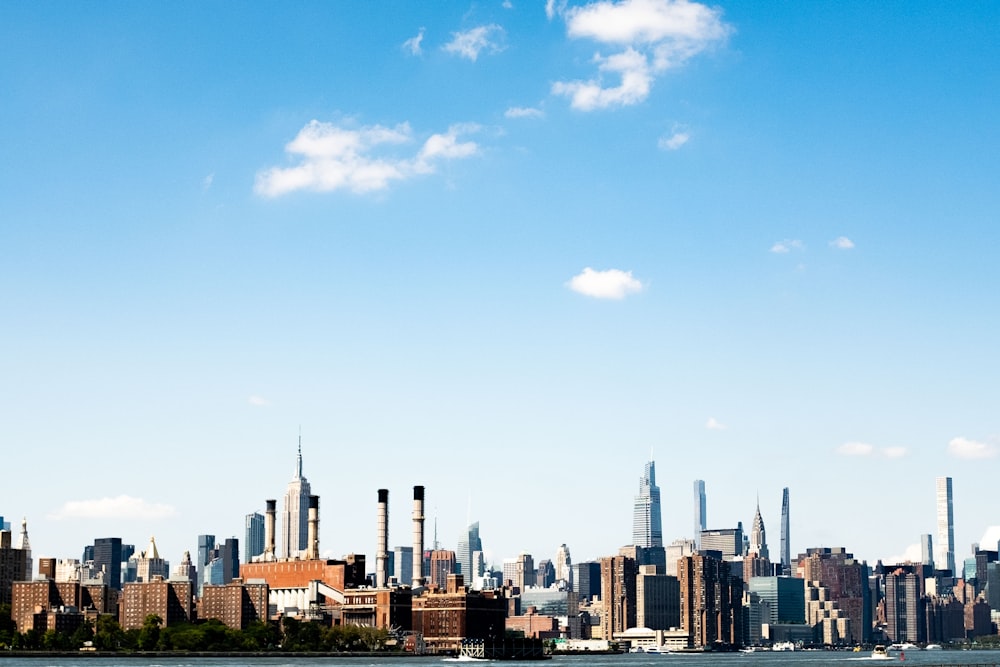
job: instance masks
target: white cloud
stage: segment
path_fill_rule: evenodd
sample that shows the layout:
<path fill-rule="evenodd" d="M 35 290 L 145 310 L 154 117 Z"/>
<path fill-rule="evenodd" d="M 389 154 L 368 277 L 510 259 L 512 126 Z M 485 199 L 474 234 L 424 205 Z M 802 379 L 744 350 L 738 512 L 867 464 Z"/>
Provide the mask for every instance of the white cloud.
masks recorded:
<path fill-rule="evenodd" d="M 770 252 L 780 254 L 788 253 L 794 250 L 800 250 L 804 249 L 804 245 L 802 241 L 793 239 L 791 240 L 787 239 L 785 240 L 774 243 L 770 249 Z"/>
<path fill-rule="evenodd" d="M 658 142 L 658 147 L 662 150 L 667 150 L 672 151 L 677 150 L 687 143 L 690 139 L 690 133 L 685 129 L 678 126 L 675 126 L 669 135 L 661 136 Z"/>
<path fill-rule="evenodd" d="M 881 448 L 877 448 L 871 444 L 860 442 L 848 442 L 837 447 L 837 453 L 844 456 L 866 457 L 875 455 L 890 459 L 897 459 L 905 457 L 907 452 L 906 447 L 894 446 Z"/>
<path fill-rule="evenodd" d="M 640 281 L 632 276 L 632 272 L 615 269 L 597 271 L 587 266 L 581 273 L 573 277 L 567 284 L 570 289 L 586 296 L 602 299 L 622 299 L 628 294 L 640 292 L 644 286 Z"/>
<path fill-rule="evenodd" d="M 599 54 L 593 59 L 598 66 L 598 77 L 585 81 L 560 81 L 553 84 L 552 93 L 571 96 L 571 107 L 584 111 L 637 104 L 648 97 L 654 77 L 671 68 L 680 66 L 695 55 L 725 40 L 732 31 L 732 27 L 722 21 L 720 10 L 686 0 L 601 0 L 566 10 L 564 4 L 558 7 L 559 13 L 565 18 L 568 36 L 573 39 L 588 39 L 596 42 L 626 48 L 622 52 L 605 58 Z M 600 74 L 620 75 L 620 85 L 605 87 Z M 546 14 L 551 19 L 558 9 L 552 1 L 546 3 Z"/>
<path fill-rule="evenodd" d="M 855 246 L 854 242 L 846 236 L 841 236 L 829 242 L 830 246 L 836 249 L 843 249 L 841 250 L 853 249 Z"/>
<path fill-rule="evenodd" d="M 505 112 L 505 117 L 510 119 L 525 118 L 542 118 L 546 115 L 543 110 L 537 108 L 527 107 L 510 107 Z"/>
<path fill-rule="evenodd" d="M 920 563 L 922 558 L 922 552 L 920 544 L 912 544 L 907 546 L 902 555 L 893 555 L 881 558 L 882 562 L 887 565 L 903 564 L 908 562 L 913 563 Z"/>
<path fill-rule="evenodd" d="M 170 505 L 159 503 L 150 503 L 140 498 L 136 498 L 126 495 L 120 495 L 114 498 L 108 497 L 89 500 L 68 501 L 60 508 L 49 514 L 47 518 L 54 520 L 73 519 L 101 519 L 105 518 L 128 519 L 158 519 L 176 516 L 176 510 Z"/>
<path fill-rule="evenodd" d="M 995 458 L 1000 452 L 995 444 L 980 442 L 962 437 L 957 437 L 948 442 L 947 449 L 948 453 L 955 458 L 973 460 Z"/>
<path fill-rule="evenodd" d="M 478 148 L 475 142 L 458 142 L 459 135 L 476 130 L 475 125 L 453 125 L 445 134 L 432 134 L 414 156 L 410 158 L 385 152 L 387 147 L 411 143 L 413 138 L 409 124 L 403 123 L 391 128 L 378 125 L 358 128 L 349 128 L 312 120 L 285 147 L 286 152 L 302 158 L 300 164 L 289 167 L 274 167 L 258 172 L 254 188 L 258 196 L 277 197 L 298 190 L 327 191 L 344 189 L 359 193 L 383 190 L 394 181 L 405 180 L 419 174 L 433 173 L 439 161 L 465 158 L 476 153 Z"/>
<path fill-rule="evenodd" d="M 418 34 L 404 41 L 401 48 L 409 54 L 414 56 L 418 56 L 422 54 L 422 45 L 421 47 L 425 32 L 425 28 L 421 27 L 418 32 Z"/>
<path fill-rule="evenodd" d="M 709 430 L 726 430 L 728 427 L 713 417 L 710 417 L 705 424 L 705 428 Z"/>
<path fill-rule="evenodd" d="M 475 62 L 482 51 L 489 53 L 498 53 L 504 49 L 505 30 L 497 24 L 490 24 L 476 27 L 465 31 L 452 33 L 453 39 L 442 48 L 447 52 L 455 54 Z"/>
<path fill-rule="evenodd" d="M 979 542 L 981 548 L 985 550 L 994 550 L 1000 540 L 1000 526 L 991 526 L 986 529 L 983 536 Z"/>
<path fill-rule="evenodd" d="M 214 179 L 214 172 L 209 174 L 204 178 L 202 182 L 202 186 L 203 190 L 208 190 L 212 186 Z"/>
<path fill-rule="evenodd" d="M 874 447 L 870 444 L 858 442 L 848 442 L 841 445 L 836 449 L 838 453 L 845 456 L 870 456 L 874 451 Z"/>
<path fill-rule="evenodd" d="M 248 404 L 257 407 L 267 407 L 271 406 L 271 401 L 263 397 L 256 395 L 251 395 L 248 399 Z"/>
<path fill-rule="evenodd" d="M 505 9 L 513 9 L 513 3 L 509 0 L 504 0 L 502 3 L 502 7 Z"/>

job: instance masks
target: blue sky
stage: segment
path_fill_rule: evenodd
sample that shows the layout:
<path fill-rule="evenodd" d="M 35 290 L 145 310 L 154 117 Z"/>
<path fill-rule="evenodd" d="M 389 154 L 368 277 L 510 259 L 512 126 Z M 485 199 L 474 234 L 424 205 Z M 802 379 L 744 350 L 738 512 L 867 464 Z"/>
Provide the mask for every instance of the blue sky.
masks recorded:
<path fill-rule="evenodd" d="M 307 476 L 322 500 L 322 549 L 331 556 L 374 552 L 376 489 L 390 488 L 390 543 L 409 544 L 410 488 L 423 483 L 443 546 L 453 548 L 468 517 L 480 521 L 484 544 L 496 562 L 524 550 L 549 559 L 564 541 L 577 561 L 611 553 L 630 540 L 632 498 L 650 451 L 657 462 L 666 538 L 691 536 L 693 479 L 706 480 L 711 528 L 751 522 L 757 497 L 775 550 L 782 486 L 792 489 L 792 550 L 840 545 L 871 561 L 901 556 L 934 527 L 934 477 L 954 477 L 957 555 L 999 522 L 994 484 L 1000 450 L 997 332 L 1000 160 L 998 7 L 990 3 L 836 3 L 524 2 L 470 3 L 8 3 L 0 6 L 0 437 L 4 445 L 0 514 L 14 523 L 26 516 L 35 556 L 75 557 L 96 537 L 116 535 L 141 546 L 152 536 L 175 564 L 201 533 L 242 537 L 243 516 L 282 494 L 292 475 L 300 425 Z"/>

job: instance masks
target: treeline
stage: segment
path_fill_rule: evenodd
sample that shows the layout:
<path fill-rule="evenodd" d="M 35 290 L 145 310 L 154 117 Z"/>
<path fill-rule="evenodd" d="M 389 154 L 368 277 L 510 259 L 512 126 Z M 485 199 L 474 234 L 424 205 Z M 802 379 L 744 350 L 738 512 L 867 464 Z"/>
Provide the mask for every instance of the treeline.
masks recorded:
<path fill-rule="evenodd" d="M 266 651 L 315 652 L 373 652 L 386 650 L 390 634 L 387 630 L 355 626 L 325 626 L 315 622 L 304 622 L 291 618 L 284 619 L 281 624 L 254 622 L 243 630 L 232 629 L 214 619 L 193 623 L 178 624 L 164 627 L 160 616 L 147 616 L 141 629 L 124 630 L 115 618 L 101 615 L 94 623 L 88 620 L 70 634 L 51 630 L 41 632 L 33 629 L 23 633 L 18 633 L 11 618 L 10 605 L 0 605 L 0 649 L 56 651 L 72 651 L 91 646 L 98 651 L 122 652 L 145 651 L 261 652 Z"/>

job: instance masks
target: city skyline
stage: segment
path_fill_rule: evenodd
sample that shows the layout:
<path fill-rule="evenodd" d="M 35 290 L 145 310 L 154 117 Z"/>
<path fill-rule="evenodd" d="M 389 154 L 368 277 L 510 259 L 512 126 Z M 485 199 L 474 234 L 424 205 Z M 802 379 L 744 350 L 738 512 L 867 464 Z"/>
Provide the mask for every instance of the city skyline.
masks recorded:
<path fill-rule="evenodd" d="M 73 557 L 100 536 L 145 546 L 153 535 L 162 556 L 176 564 L 200 535 L 244 538 L 246 516 L 284 497 L 299 424 L 310 491 L 322 498 L 323 551 L 375 555 L 375 491 L 389 489 L 396 509 L 414 484 L 427 487 L 427 523 L 450 541 L 475 517 L 493 561 L 525 551 L 550 559 L 564 542 L 578 561 L 605 556 L 631 541 L 635 478 L 649 452 L 657 452 L 664 542 L 691 535 L 693 479 L 706 482 L 708 529 L 750 525 L 757 497 L 773 541 L 781 531 L 781 489 L 791 489 L 790 551 L 840 545 L 869 562 L 920 552 L 921 535 L 937 535 L 934 479 L 952 478 L 955 558 L 1000 522 L 991 481 L 1000 453 L 997 269 L 993 248 L 1000 246 L 1000 118 L 985 101 L 1000 85 L 999 7 L 926 5 L 710 3 L 650 0 L 328 3 L 306 0 L 293 6 L 147 3 L 88 6 L 58 1 L 0 4 L 0 140 L 4 156 L 0 186 L 0 441 L 4 446 L 0 512 L 16 527 L 26 517 L 33 556 Z M 389 546 L 409 545 L 406 509 L 389 514 Z M 845 516 L 878 528 L 845 531 Z"/>

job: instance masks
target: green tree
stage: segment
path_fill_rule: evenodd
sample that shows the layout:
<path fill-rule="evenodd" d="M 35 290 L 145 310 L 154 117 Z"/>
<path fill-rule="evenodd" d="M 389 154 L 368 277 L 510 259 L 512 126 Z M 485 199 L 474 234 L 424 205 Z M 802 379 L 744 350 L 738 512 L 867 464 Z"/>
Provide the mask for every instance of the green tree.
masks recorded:
<path fill-rule="evenodd" d="M 116 651 L 123 647 L 124 633 L 120 625 L 115 617 L 111 615 L 100 615 L 97 619 L 93 640 L 95 648 L 104 651 Z"/>
<path fill-rule="evenodd" d="M 157 649 L 161 632 L 162 620 L 158 615 L 153 614 L 146 617 L 142 627 L 139 632 L 138 641 L 138 649 L 146 651 Z"/>
<path fill-rule="evenodd" d="M 70 638 L 70 647 L 78 649 L 84 646 L 87 641 L 93 642 L 95 636 L 93 622 L 86 618 L 83 623 L 73 632 Z"/>

